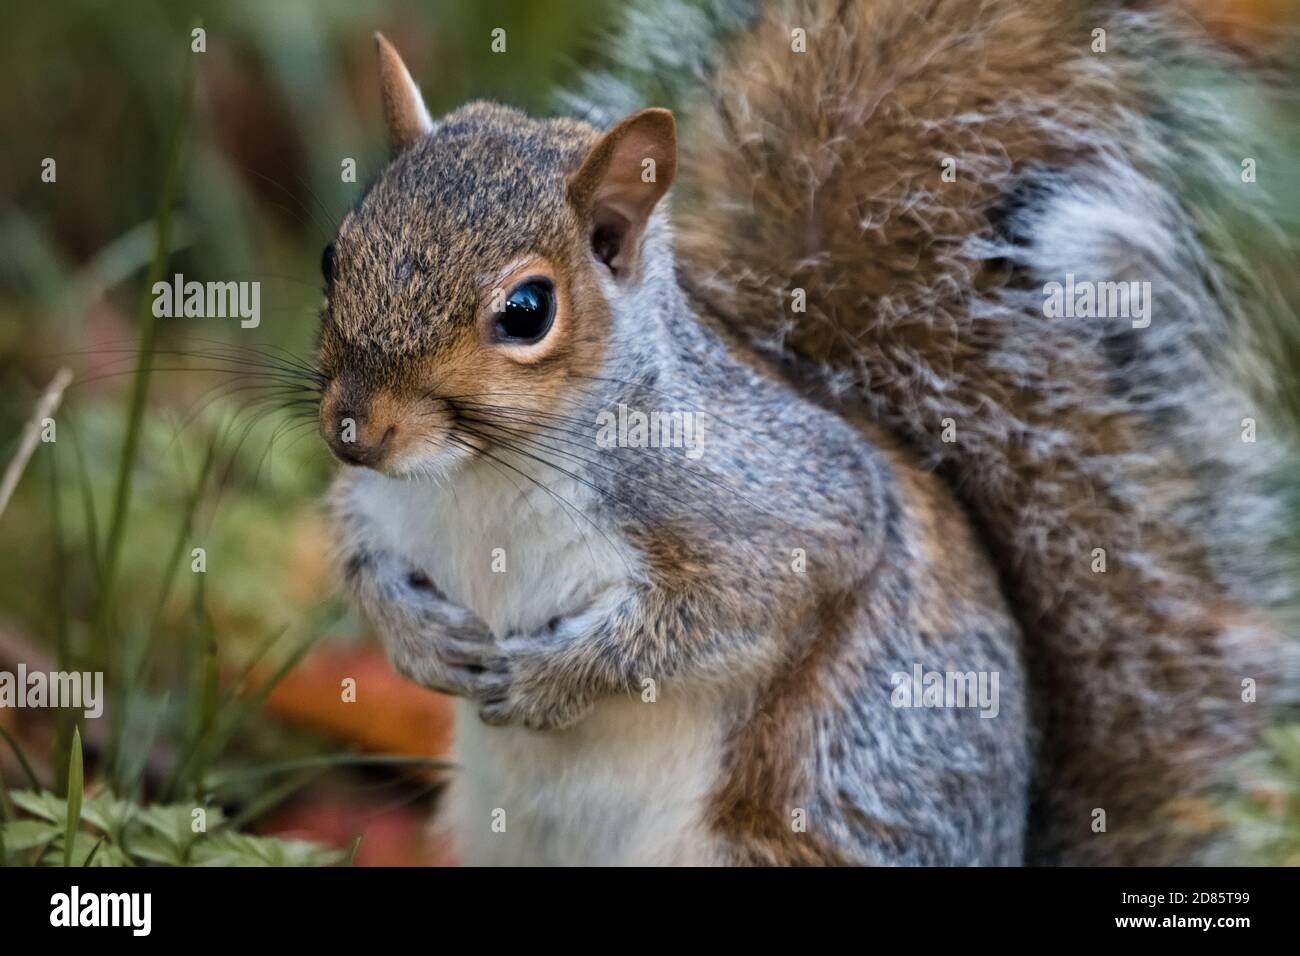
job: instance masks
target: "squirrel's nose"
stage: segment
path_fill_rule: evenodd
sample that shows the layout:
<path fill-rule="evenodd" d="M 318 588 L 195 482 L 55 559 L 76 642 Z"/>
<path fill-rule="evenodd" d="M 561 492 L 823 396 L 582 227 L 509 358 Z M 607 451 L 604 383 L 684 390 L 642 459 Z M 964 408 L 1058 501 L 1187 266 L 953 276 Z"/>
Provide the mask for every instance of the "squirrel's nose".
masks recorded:
<path fill-rule="evenodd" d="M 396 430 L 396 425 L 372 421 L 366 417 L 344 409 L 337 412 L 334 417 L 334 426 L 326 437 L 333 453 L 341 460 L 347 463 L 362 466 L 374 466 L 383 460 L 391 446 Z"/>

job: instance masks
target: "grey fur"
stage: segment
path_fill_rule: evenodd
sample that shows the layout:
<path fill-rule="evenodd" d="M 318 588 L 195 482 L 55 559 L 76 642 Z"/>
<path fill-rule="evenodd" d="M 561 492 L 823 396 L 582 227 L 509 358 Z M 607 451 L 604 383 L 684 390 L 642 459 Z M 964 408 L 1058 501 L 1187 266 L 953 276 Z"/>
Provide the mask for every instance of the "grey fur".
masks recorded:
<path fill-rule="evenodd" d="M 666 213 L 656 213 L 645 236 L 642 272 L 609 299 L 611 323 L 599 373 L 566 381 L 565 420 L 580 448 L 596 445 L 581 424 L 614 407 L 665 403 L 704 414 L 711 442 L 698 462 L 674 451 L 615 448 L 577 457 L 528 418 L 483 426 L 501 463 L 531 481 L 576 475 L 593 494 L 574 526 L 614 541 L 628 562 L 625 584 L 552 625 L 504 635 L 409 581 L 410 568 L 359 514 L 346 480 L 334 498 L 341 550 L 353 596 L 378 625 L 398 665 L 417 680 L 475 701 L 484 720 L 558 732 L 586 720 L 599 700 L 631 693 L 648 674 L 675 694 L 712 694 L 728 728 L 728 757 L 708 824 L 722 861 L 761 863 L 1005 864 L 1034 861 L 1128 861 L 1168 845 L 1169 829 L 1150 824 L 1161 799 L 1197 793 L 1253 742 L 1253 725 L 1234 698 L 1241 675 L 1271 678 L 1278 659 L 1261 622 L 1222 623 L 1206 609 L 1208 591 L 1253 611 L 1291 600 L 1266 544 L 1279 512 L 1260 475 L 1291 454 L 1244 455 L 1228 426 L 1254 408 L 1236 381 L 1242 363 L 1230 317 L 1247 313 L 1247 297 L 1212 260 L 1166 154 L 1177 145 L 1160 123 L 1113 104 L 1070 118 L 1064 102 L 1001 89 L 984 110 L 904 130 L 948 133 L 991 196 L 1008 201 L 997 227 L 945 233 L 945 197 L 920 185 L 892 207 L 866 209 L 848 248 L 902 221 L 922 224 L 907 240 L 942 250 L 934 274 L 899 272 L 880 294 L 852 285 L 860 276 L 828 273 L 807 319 L 782 310 L 792 270 L 825 265 L 830 244 L 793 256 L 782 247 L 804 210 L 777 222 L 757 205 L 768 160 L 774 181 L 795 168 L 808 196 L 859 171 L 769 120 L 733 145 L 755 164 L 723 169 L 737 191 L 686 192 L 695 255 L 675 260 Z M 540 247 L 584 277 L 582 214 L 566 206 L 564 179 L 596 134 L 577 125 L 536 121 L 478 104 L 457 112 L 399 158 L 343 227 L 339 275 L 323 342 L 329 373 L 375 387 L 442 353 L 477 305 L 462 277 L 496 267 L 511 253 Z M 627 83 L 592 78 L 587 116 L 611 118 L 637 104 L 637 81 L 668 66 L 684 82 L 656 88 L 677 103 L 745 125 L 728 91 L 690 92 L 721 68 L 729 42 L 756 21 L 748 4 L 672 8 L 662 29 L 634 11 Z M 1039 289 L 1066 270 L 1085 278 L 1152 277 L 1160 313 L 1177 318 L 1146 336 L 1088 321 L 1044 323 Z M 927 670 L 998 671 L 1003 704 L 993 720 L 959 708 L 903 709 L 890 702 L 890 676 L 918 664 Z M 871 336 L 908 325 L 975 331 L 977 361 L 879 348 Z M 983 128 L 1006 120 L 1035 125 L 1069 160 L 1013 167 Z M 1082 560 L 1100 540 L 1109 547 L 1129 591 L 1089 590 L 1037 557 Z M 1072 59 L 1091 91 L 1132 88 L 1131 58 L 1096 68 Z M 809 357 L 798 344 L 816 321 L 853 334 L 857 347 Z M 887 271 L 911 246 L 887 241 L 860 265 Z M 1107 444 L 1109 425 L 1141 421 L 1155 438 Z M 423 256 L 408 291 L 393 286 L 390 263 Z M 1095 837 L 1088 812 L 1098 805 L 1115 814 L 1116 838 Z M 790 837 L 789 807 L 809 810 L 809 839 Z M 1128 17 L 1131 37 L 1168 36 L 1163 24 Z M 1033 395 L 1026 408 L 986 385 L 986 376 Z M 961 443 L 940 443 L 936 422 L 960 419 Z M 1027 650 L 1000 590 L 995 561 L 1029 640 Z M 843 113 L 866 125 L 875 109 L 845 97 Z M 1190 386 L 1205 388 L 1215 425 L 1200 416 Z M 794 548 L 808 551 L 808 574 L 789 570 Z M 791 2 L 790 9 L 826 16 L 831 4 Z M 883 157 L 857 154 L 864 168 L 889 171 Z M 1011 280 L 975 283 L 1005 262 Z M 1143 779 L 1145 760 L 1177 753 Z M 1027 836 L 1031 772 L 1038 804 Z M 910 158 L 929 169 L 928 140 Z M 981 545 L 956 498 L 978 518 Z M 863 410 L 908 444 L 858 418 Z"/>

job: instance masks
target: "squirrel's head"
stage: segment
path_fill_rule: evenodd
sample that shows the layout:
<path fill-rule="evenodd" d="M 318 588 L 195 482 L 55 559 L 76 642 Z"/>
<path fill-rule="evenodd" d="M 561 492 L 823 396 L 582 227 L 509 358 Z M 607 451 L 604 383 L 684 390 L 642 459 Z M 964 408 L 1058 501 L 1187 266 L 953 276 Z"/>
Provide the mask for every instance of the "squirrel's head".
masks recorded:
<path fill-rule="evenodd" d="M 474 421 L 494 417 L 525 433 L 599 370 L 621 301 L 630 301 L 645 273 L 647 226 L 674 176 L 676 163 L 675 123 L 669 111 L 652 109 L 633 114 L 603 134 L 588 124 L 566 119 L 535 120 L 496 104 L 472 103 L 434 122 L 396 51 L 377 35 L 384 111 L 394 159 L 343 222 L 322 260 L 326 292 L 318 359 L 327 384 L 320 410 L 321 432 L 339 459 L 397 476 L 438 473 L 491 444 L 488 433 Z"/>

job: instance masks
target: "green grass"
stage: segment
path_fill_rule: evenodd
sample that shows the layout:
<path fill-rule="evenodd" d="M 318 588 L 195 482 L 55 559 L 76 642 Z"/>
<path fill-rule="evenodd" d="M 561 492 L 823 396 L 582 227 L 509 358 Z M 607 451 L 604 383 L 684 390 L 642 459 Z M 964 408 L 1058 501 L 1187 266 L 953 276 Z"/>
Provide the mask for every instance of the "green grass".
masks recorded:
<path fill-rule="evenodd" d="M 288 733 L 261 714 L 266 695 L 312 646 L 347 635 L 341 607 L 322 592 L 292 593 L 294 526 L 308 524 L 327 475 L 326 455 L 313 444 L 275 435 L 282 422 L 268 416 L 243 437 L 245 407 L 229 396 L 199 414 L 205 379 L 157 356 L 201 349 L 209 339 L 245 344 L 231 329 L 155 321 L 147 299 L 154 280 L 178 270 L 193 278 L 261 279 L 266 291 L 259 345 L 310 354 L 316 320 L 319 255 L 339 219 L 384 160 L 369 34 L 383 28 L 407 56 L 435 114 L 482 96 L 545 113 L 554 87 L 568 81 L 619 3 L 573 0 L 565 3 L 302 0 L 233 3 L 71 0 L 63 5 L 16 0 L 0 37 L 0 177 L 10 188 L 0 206 L 0 464 L 54 367 L 72 363 L 84 380 L 66 395 L 57 444 L 41 447 L 0 525 L 0 618 L 50 651 L 59 668 L 105 671 L 111 716 L 92 728 L 72 710 L 55 714 L 46 752 L 29 752 L 1 725 L 0 743 L 11 778 L 0 782 L 0 862 L 144 865 L 218 862 L 347 862 L 353 853 L 256 838 L 248 833 L 266 813 L 343 767 L 404 765 L 405 759 L 326 753 L 321 743 Z M 1296 862 L 1300 836 L 1300 776 L 1294 724 L 1284 724 L 1243 774 L 1258 784 L 1224 801 L 1223 819 L 1243 837 L 1233 862 Z M 1225 220 L 1225 237 L 1258 275 L 1276 276 L 1279 298 L 1300 302 L 1293 263 L 1268 236 Z M 1279 363 L 1273 398 L 1300 424 L 1300 325 L 1259 329 Z M 208 31 L 208 53 L 189 53 L 189 28 L 199 13 Z M 189 574 L 189 551 L 203 545 L 213 565 L 209 574 Z M 60 160 L 57 187 L 32 175 L 46 155 Z M 1285 228 L 1297 233 L 1296 189 L 1283 189 Z M 509 55 L 486 53 L 490 30 L 508 29 Z M 340 158 L 356 158 L 361 183 L 340 181 Z M 1264 125 L 1295 134 L 1294 112 Z M 199 808 L 207 814 L 204 834 L 190 828 Z M 1286 166 L 1266 161 L 1260 169 L 1275 178 Z M 1260 108 L 1225 97 L 1225 110 Z"/>
<path fill-rule="evenodd" d="M 139 340 L 107 528 L 102 530 L 81 444 L 74 441 L 77 491 L 84 508 L 86 573 L 93 585 L 93 599 L 82 622 L 94 636 L 87 653 L 75 654 L 67 638 L 71 623 L 62 583 L 72 569 L 65 545 L 62 506 L 66 471 L 57 468 L 56 444 L 50 448 L 51 533 L 55 554 L 56 661 L 59 671 L 101 669 L 106 673 L 111 727 L 100 767 L 103 786 L 95 795 L 86 795 L 82 738 L 75 714 L 61 713 L 60 751 L 67 751 L 66 770 L 55 780 L 56 793 L 44 788 L 31 762 L 12 735 L 0 729 L 28 779 L 30 789 L 12 792 L 3 787 L 3 820 L 0 824 L 0 863 L 77 865 L 312 865 L 344 862 L 350 854 L 304 842 L 254 837 L 239 831 L 294 790 L 275 786 L 229 821 L 213 800 L 206 774 L 258 712 L 268 693 L 319 639 L 328 622 L 313 621 L 293 652 L 250 692 L 244 688 L 260 655 L 247 665 L 240 680 L 224 690 L 220 687 L 217 643 L 205 602 L 205 574 L 194 574 L 189 637 L 165 626 L 164 615 L 216 457 L 217 439 L 210 439 L 193 485 L 183 500 L 177 533 L 146 628 L 123 625 L 119 572 L 123 544 L 131 530 L 133 485 L 148 401 L 157 329 L 147 294 L 139 307 Z M 178 689 L 190 707 L 179 723 L 179 745 L 169 778 L 152 801 L 144 798 L 141 782 L 145 762 L 169 712 L 165 700 L 142 731 L 131 718 L 140 702 L 156 698 L 144 678 L 163 641 L 187 642 L 191 662 L 188 684 Z M 145 289 L 164 276 L 169 264 L 171 221 L 181 178 L 193 86 L 191 60 L 187 63 L 158 200 L 154 249 Z M 346 754 L 321 756 L 295 769 L 310 771 L 293 782 L 299 786 L 318 771 L 359 761 Z"/>
<path fill-rule="evenodd" d="M 52 6 L 20 0 L 0 33 L 0 139 L 0 176 L 15 187 L 0 208 L 0 463 L 54 368 L 70 364 L 78 374 L 58 415 L 58 442 L 40 446 L 0 526 L 0 621 L 41 648 L 59 670 L 104 671 L 108 713 L 97 722 L 63 709 L 38 729 L 0 725 L 0 748 L 11 779 L 0 779 L 0 862 L 110 865 L 211 862 L 339 862 L 335 850 L 256 839 L 248 833 L 271 810 L 344 768 L 438 765 L 436 761 L 329 752 L 321 741 L 269 719 L 261 706 L 278 681 L 321 641 L 343 639 L 358 629 L 300 562 L 313 548 L 313 510 L 329 474 L 328 457 L 293 421 L 258 413 L 226 389 L 207 407 L 213 377 L 194 370 L 206 349 L 251 345 L 238 329 L 153 318 L 149 292 L 159 277 L 257 279 L 263 283 L 263 320 L 254 348 L 311 354 L 319 292 L 316 263 L 338 220 L 386 159 L 373 72 L 372 31 L 382 28 L 403 47 L 436 113 L 481 96 L 545 112 L 555 83 L 565 83 L 618 2 L 579 0 L 559 6 L 511 0 L 451 5 L 402 0 L 363 6 L 340 0 L 223 4 L 131 0 L 108 8 L 91 0 Z M 208 34 L 208 52 L 190 53 L 190 28 L 199 15 Z M 498 26 L 509 31 L 509 55 L 488 54 L 489 33 Z M 195 809 L 207 810 L 208 832 L 191 838 L 182 827 Z M 47 155 L 59 160 L 56 185 L 32 175 Z M 356 158 L 361 182 L 341 182 L 340 158 Z M 205 547 L 210 571 L 190 574 L 191 548 Z"/>

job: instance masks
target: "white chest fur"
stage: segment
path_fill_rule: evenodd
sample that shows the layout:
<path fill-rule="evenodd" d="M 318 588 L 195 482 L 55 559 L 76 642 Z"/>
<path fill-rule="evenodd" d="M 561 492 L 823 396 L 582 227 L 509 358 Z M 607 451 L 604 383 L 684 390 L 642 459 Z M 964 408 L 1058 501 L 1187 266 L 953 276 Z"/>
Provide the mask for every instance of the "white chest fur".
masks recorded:
<path fill-rule="evenodd" d="M 714 855 L 702 822 L 708 796 L 719 780 L 723 731 L 717 702 L 707 698 L 662 695 L 652 704 L 635 697 L 603 701 L 583 723 L 563 731 L 540 732 L 481 724 L 471 703 L 458 701 L 456 757 L 459 764 L 444 817 L 463 863 L 533 864 L 709 863 Z M 369 511 L 395 549 L 423 568 L 451 600 L 469 608 L 496 633 L 543 627 L 552 617 L 578 611 L 604 589 L 625 584 L 635 571 L 635 556 L 622 549 L 615 530 L 594 527 L 584 515 L 588 490 L 581 483 L 553 475 L 537 475 L 551 493 L 514 474 L 509 477 L 480 464 L 464 468 L 450 484 L 394 480 L 369 473 L 357 477 L 353 499 Z"/>

